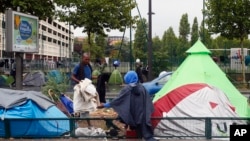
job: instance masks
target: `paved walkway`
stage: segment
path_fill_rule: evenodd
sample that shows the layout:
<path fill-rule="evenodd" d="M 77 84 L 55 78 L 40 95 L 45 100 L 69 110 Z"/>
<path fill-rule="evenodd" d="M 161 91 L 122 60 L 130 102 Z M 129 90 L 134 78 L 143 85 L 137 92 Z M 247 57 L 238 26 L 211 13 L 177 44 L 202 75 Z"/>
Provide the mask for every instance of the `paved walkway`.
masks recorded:
<path fill-rule="evenodd" d="M 6 140 L 12 141 L 14 140 L 29 141 L 34 141 L 32 140 L 37 141 L 75 141 L 79 140 L 94 141 L 143 141 L 145 140 L 137 139 L 97 139 L 81 138 L 76 138 L 62 139 L 64 138 L 60 139 L 1 139 L 0 137 L 0 141 L 1 140 L 7 141 Z M 229 141 L 229 139 L 213 139 L 209 140 L 205 139 L 159 139 L 159 141 Z"/>

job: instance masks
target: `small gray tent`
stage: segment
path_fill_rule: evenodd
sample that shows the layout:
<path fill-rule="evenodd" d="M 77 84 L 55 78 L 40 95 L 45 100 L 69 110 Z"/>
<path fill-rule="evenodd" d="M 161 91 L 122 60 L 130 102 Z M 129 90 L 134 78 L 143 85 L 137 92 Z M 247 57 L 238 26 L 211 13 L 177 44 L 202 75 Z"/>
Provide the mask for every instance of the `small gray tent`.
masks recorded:
<path fill-rule="evenodd" d="M 25 75 L 23 79 L 23 85 L 32 86 L 41 86 L 45 84 L 45 76 L 43 72 L 41 71 L 36 71 L 34 72 L 30 72 Z"/>

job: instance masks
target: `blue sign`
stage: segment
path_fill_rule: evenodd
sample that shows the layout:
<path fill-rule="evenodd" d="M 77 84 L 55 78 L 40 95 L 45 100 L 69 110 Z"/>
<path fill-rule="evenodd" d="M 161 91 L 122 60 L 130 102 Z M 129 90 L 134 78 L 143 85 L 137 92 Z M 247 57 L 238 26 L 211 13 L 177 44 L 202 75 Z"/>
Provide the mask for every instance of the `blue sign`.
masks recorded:
<path fill-rule="evenodd" d="M 20 35 L 22 40 L 26 40 L 31 37 L 32 33 L 32 26 L 26 21 L 21 21 L 19 28 Z"/>

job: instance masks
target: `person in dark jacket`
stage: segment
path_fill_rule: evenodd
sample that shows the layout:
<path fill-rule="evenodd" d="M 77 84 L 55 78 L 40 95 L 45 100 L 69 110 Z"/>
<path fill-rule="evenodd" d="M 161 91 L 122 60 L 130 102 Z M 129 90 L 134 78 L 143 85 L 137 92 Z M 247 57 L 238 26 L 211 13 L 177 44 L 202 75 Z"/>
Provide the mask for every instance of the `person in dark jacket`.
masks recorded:
<path fill-rule="evenodd" d="M 153 130 L 151 124 L 151 115 L 153 111 L 154 110 L 152 101 L 149 95 L 143 86 L 139 83 L 138 82 L 138 77 L 135 71 L 129 71 L 125 74 L 124 79 L 124 81 L 127 85 L 121 90 L 118 96 L 110 102 L 108 103 L 103 103 L 98 106 L 98 108 L 103 108 L 103 107 L 107 108 L 110 107 L 114 109 L 118 114 L 120 119 L 126 124 L 130 126 L 131 128 L 136 130 L 138 136 L 141 138 L 143 137 L 146 141 L 156 141 L 153 136 Z"/>
<path fill-rule="evenodd" d="M 99 75 L 97 79 L 97 85 L 96 89 L 99 95 L 100 104 L 101 103 L 106 103 L 106 83 L 107 83 L 110 76 L 110 74 L 104 73 L 103 73 Z"/>
<path fill-rule="evenodd" d="M 136 74 L 137 72 L 139 82 L 142 83 L 144 82 L 143 77 L 142 70 L 142 66 L 140 62 L 136 62 Z"/>

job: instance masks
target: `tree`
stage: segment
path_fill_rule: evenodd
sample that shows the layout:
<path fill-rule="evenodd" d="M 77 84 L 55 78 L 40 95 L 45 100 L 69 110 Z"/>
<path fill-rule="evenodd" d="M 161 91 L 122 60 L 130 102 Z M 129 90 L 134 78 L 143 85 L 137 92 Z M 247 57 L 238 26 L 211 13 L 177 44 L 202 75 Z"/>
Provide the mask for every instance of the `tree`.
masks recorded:
<path fill-rule="evenodd" d="M 21 0 L 23 1 L 17 0 L 1 0 L 0 3 L 0 12 L 3 13 L 4 13 L 6 9 L 10 8 L 16 11 L 18 6 L 20 8 L 20 12 L 30 14 L 39 17 L 40 20 L 44 20 L 47 18 L 52 19 L 53 15 L 54 17 L 55 10 L 55 6 L 53 1 L 51 0 Z"/>
<path fill-rule="evenodd" d="M 199 38 L 199 31 L 198 27 L 199 29 L 197 18 L 196 16 L 193 21 L 192 29 L 191 30 L 191 39 L 190 43 L 191 41 L 191 47 Z"/>
<path fill-rule="evenodd" d="M 88 34 L 88 38 L 92 32 L 93 33 L 100 35 L 106 35 L 105 30 L 108 32 L 111 30 L 116 29 L 120 29 L 118 30 L 123 31 L 127 28 L 125 27 L 132 25 L 135 21 L 135 17 L 134 19 L 131 15 L 131 11 L 135 6 L 135 2 L 131 0 L 83 0 L 73 0 L 69 1 L 65 0 L 54 0 L 59 8 L 57 11 L 57 15 L 58 15 L 60 19 L 59 20 L 61 21 L 68 22 L 76 28 L 77 27 L 84 27 L 83 32 Z M 89 43 L 91 43 L 90 40 Z"/>
<path fill-rule="evenodd" d="M 231 39 L 235 38 L 240 40 L 241 53 L 243 54 L 243 41 L 248 38 L 247 37 L 250 32 L 250 20 L 249 22 L 250 14 L 250 1 L 248 0 L 219 0 L 221 1 L 214 0 L 210 0 L 206 2 L 207 9 L 206 11 L 207 17 L 206 22 L 208 26 L 209 31 L 215 33 L 220 33 L 220 35 L 229 39 Z M 245 75 L 245 64 L 244 66 L 245 59 L 244 55 L 242 55 L 241 61 L 242 67 L 242 81 L 245 85 L 246 84 Z"/>
<path fill-rule="evenodd" d="M 152 70 L 154 71 L 152 71 L 154 76 L 157 76 L 160 72 L 161 71 L 165 70 L 167 65 L 166 56 L 166 51 L 161 52 L 160 50 L 162 49 L 162 43 L 159 37 L 157 36 L 152 39 L 153 44 L 152 49 L 153 47 L 153 65 Z"/>
<path fill-rule="evenodd" d="M 95 40 L 95 44 L 98 46 L 99 50 L 95 53 L 97 53 L 96 56 L 98 58 L 104 58 L 105 54 L 104 51 L 107 45 L 107 39 L 106 41 L 105 36 L 101 35 L 96 35 Z"/>
<path fill-rule="evenodd" d="M 188 14 L 186 13 L 187 14 L 183 14 L 180 21 L 179 30 L 179 38 L 185 41 L 188 41 L 188 37 L 190 33 L 190 25 L 188 19 Z"/>
<path fill-rule="evenodd" d="M 179 58 L 179 60 L 184 60 L 185 56 L 186 56 L 185 51 L 190 47 L 188 39 L 188 37 L 190 33 L 190 25 L 188 21 L 188 14 L 186 13 L 187 14 L 183 14 L 180 21 L 179 32 L 179 45 L 177 49 L 177 55 Z"/>
<path fill-rule="evenodd" d="M 170 60 L 168 61 L 168 65 L 169 65 L 172 64 L 171 65 L 171 70 L 173 70 L 173 67 L 176 61 L 176 57 L 177 53 L 176 51 L 178 44 L 178 40 L 176 36 L 172 27 L 169 27 L 164 33 L 162 39 L 162 50 L 161 48 L 160 52 L 166 52 L 166 56 L 165 54 L 167 60 Z M 168 68 L 165 68 L 165 70 L 169 69 L 169 68 L 169 66 L 168 67 Z"/>
<path fill-rule="evenodd" d="M 91 56 L 91 60 L 96 60 L 94 59 L 98 58 L 102 56 L 102 46 L 99 45 L 102 44 L 98 41 L 99 39 L 100 38 L 99 35 L 97 37 L 95 34 L 91 34 L 89 38 L 88 36 L 86 40 L 84 40 L 83 45 L 83 52 L 89 52 L 91 54 L 90 58 Z M 96 43 L 97 40 L 98 42 Z"/>
<path fill-rule="evenodd" d="M 208 29 L 204 26 L 203 25 L 204 20 L 203 22 L 202 20 L 202 25 L 201 23 L 199 34 L 201 38 L 201 40 L 206 47 L 209 48 L 214 48 L 214 46 L 212 46 L 212 40 L 211 33 L 209 33 Z"/>
<path fill-rule="evenodd" d="M 146 19 L 143 18 L 143 19 L 137 22 L 137 26 L 134 37 L 135 39 L 134 38 L 133 50 L 133 54 L 135 58 L 139 58 L 141 60 L 146 61 L 147 57 L 147 54 L 144 52 L 147 52 L 147 34 L 148 28 L 147 24 Z"/>

